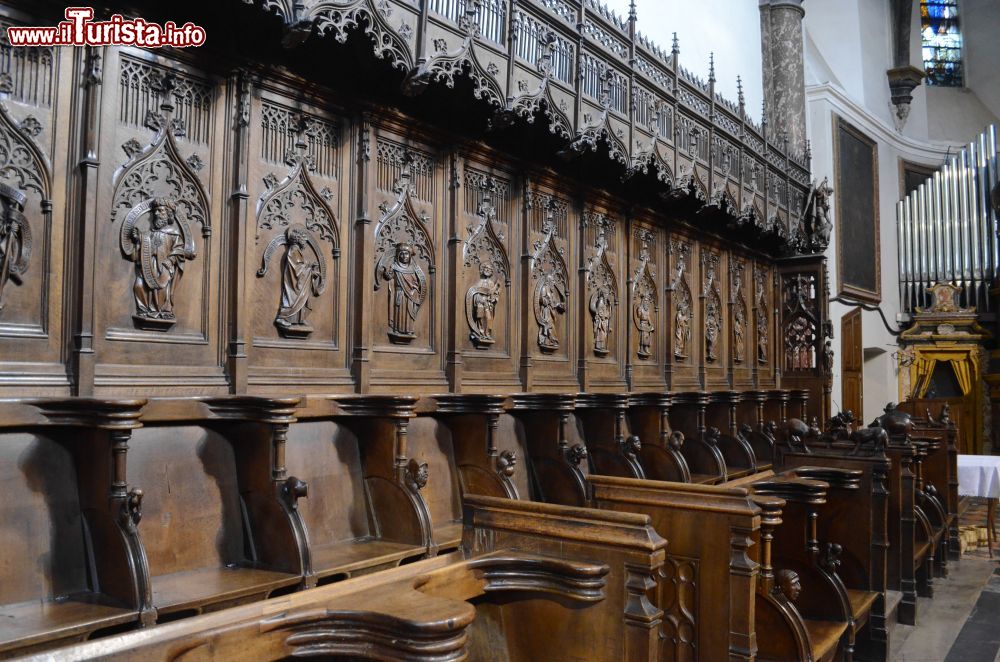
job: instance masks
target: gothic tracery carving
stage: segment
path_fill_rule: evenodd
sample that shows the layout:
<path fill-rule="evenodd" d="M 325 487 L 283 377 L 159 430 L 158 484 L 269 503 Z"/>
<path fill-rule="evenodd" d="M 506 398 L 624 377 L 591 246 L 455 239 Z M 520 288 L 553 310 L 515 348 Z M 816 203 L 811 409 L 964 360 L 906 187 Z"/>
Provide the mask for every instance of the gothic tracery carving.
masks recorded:
<path fill-rule="evenodd" d="M 535 282 L 532 294 L 532 301 L 535 319 L 538 326 L 537 344 L 543 352 L 552 352 L 558 349 L 560 345 L 557 326 L 566 309 L 568 297 L 568 271 L 562 256 L 562 251 L 556 246 L 557 226 L 554 216 L 555 201 L 550 197 L 546 203 L 542 225 L 544 238 L 534 243 L 534 251 L 531 258 L 532 276 Z"/>
<path fill-rule="evenodd" d="M 161 331 L 169 330 L 176 322 L 174 303 L 186 262 L 196 259 L 197 251 L 191 225 L 198 222 L 205 237 L 210 234 L 207 196 L 191 166 L 181 156 L 176 143 L 176 124 L 173 117 L 177 81 L 172 73 L 166 72 L 153 85 L 161 100 L 157 133 L 152 142 L 139 152 L 134 153 L 115 179 L 111 220 L 121 219 L 119 244 L 124 258 L 134 262 L 136 273 L 132 289 L 136 312 L 132 319 L 138 328 Z"/>
<path fill-rule="evenodd" d="M 379 291 L 387 283 L 388 337 L 395 344 L 410 344 L 417 336 L 417 320 L 421 309 L 429 294 L 430 284 L 426 274 L 434 269 L 433 244 L 425 226 L 428 221 L 426 214 L 418 214 L 414 208 L 411 175 L 412 157 L 407 153 L 395 189 L 396 199 L 392 205 L 384 202 L 379 206 L 382 214 L 375 230 L 375 267 L 374 290 Z"/>
<path fill-rule="evenodd" d="M 633 322 L 637 331 L 637 346 L 636 353 L 638 358 L 646 359 L 651 358 L 656 329 L 657 297 L 655 272 L 651 266 L 651 257 L 650 252 L 651 246 L 655 240 L 655 235 L 650 231 L 644 228 L 636 230 L 636 238 L 640 241 L 639 264 L 633 277 L 633 307 L 632 314 Z"/>
<path fill-rule="evenodd" d="M 769 325 L 769 314 L 766 299 L 766 282 L 769 274 L 766 270 L 758 268 L 755 272 L 754 277 L 755 320 L 756 332 L 756 348 L 757 360 L 760 365 L 768 363 Z"/>
<path fill-rule="evenodd" d="M 815 308 L 816 288 L 815 277 L 810 274 L 788 274 L 783 277 L 784 307 L 784 323 L 785 365 L 788 370 L 807 370 L 816 367 L 816 350 L 818 326 Z"/>
<path fill-rule="evenodd" d="M 718 360 L 718 351 L 719 341 L 722 331 L 722 304 L 718 281 L 718 271 L 720 260 L 720 254 L 704 249 L 701 253 L 701 259 L 703 278 L 703 294 L 705 298 L 705 315 L 704 324 L 706 360 L 712 362 Z"/>
<path fill-rule="evenodd" d="M 691 246 L 688 242 L 672 239 L 669 245 L 670 254 L 675 258 L 671 288 L 673 292 L 674 310 L 673 329 L 674 341 L 673 353 L 676 360 L 683 360 L 687 358 L 691 337 L 691 322 L 693 298 L 692 293 L 687 281 L 688 277 L 688 262 L 690 255 Z"/>
<path fill-rule="evenodd" d="M 614 316 L 617 305 L 617 281 L 607 255 L 609 236 L 614 232 L 614 221 L 602 213 L 590 212 L 584 216 L 584 228 L 593 227 L 596 235 L 595 242 L 595 252 L 591 257 L 587 266 L 587 283 L 590 294 L 588 305 L 591 317 L 593 334 L 593 350 L 596 356 L 606 356 L 610 351 L 610 343 Z"/>
<path fill-rule="evenodd" d="M 488 177 L 479 184 L 482 189 L 482 198 L 477 210 L 479 222 L 470 229 L 470 235 L 463 247 L 464 264 L 468 268 L 478 266 L 479 280 L 468 289 L 465 299 L 466 317 L 470 332 L 470 339 L 477 348 L 486 348 L 495 343 L 493 332 L 494 321 L 501 292 L 499 278 L 503 277 L 506 287 L 510 285 L 510 267 L 502 241 L 495 228 L 497 212 L 493 202 L 498 186 L 494 177 Z"/>

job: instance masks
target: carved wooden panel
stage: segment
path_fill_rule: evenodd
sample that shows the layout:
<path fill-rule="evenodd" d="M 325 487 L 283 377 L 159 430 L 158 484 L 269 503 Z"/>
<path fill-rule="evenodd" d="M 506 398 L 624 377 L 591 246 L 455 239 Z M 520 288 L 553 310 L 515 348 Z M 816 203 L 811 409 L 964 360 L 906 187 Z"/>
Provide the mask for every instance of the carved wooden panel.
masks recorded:
<path fill-rule="evenodd" d="M 728 319 L 727 292 L 727 274 L 726 255 L 716 246 L 701 244 L 700 253 L 702 313 L 701 324 L 703 343 L 702 350 L 704 377 L 703 383 L 705 387 L 714 386 L 726 386 L 728 379 L 728 362 L 730 323 Z"/>
<path fill-rule="evenodd" d="M 774 303 L 774 271 L 769 265 L 755 261 L 753 275 L 753 333 L 752 360 L 756 373 L 756 382 L 759 387 L 772 387 L 776 385 L 776 361 L 774 348 L 776 340 L 776 313 Z"/>
<path fill-rule="evenodd" d="M 753 328 L 753 263 L 743 256 L 732 252 L 729 259 L 729 309 L 730 331 L 728 336 L 730 344 L 730 362 L 734 388 L 752 388 L 754 363 Z"/>
<path fill-rule="evenodd" d="M 531 357 L 522 379 L 526 389 L 576 388 L 576 355 L 578 338 L 574 331 L 577 318 L 575 298 L 581 296 L 576 281 L 569 272 L 574 247 L 571 233 L 578 227 L 578 215 L 566 196 L 546 183 L 528 182 L 525 203 L 526 231 L 524 236 L 525 274 L 522 284 L 522 314 L 525 319 L 523 341 L 525 357 Z"/>
<path fill-rule="evenodd" d="M 629 250 L 628 295 L 626 322 L 629 338 L 627 366 L 629 385 L 632 390 L 662 390 L 664 386 L 664 363 L 666 359 L 667 335 L 666 312 L 668 307 L 664 282 L 665 272 L 666 233 L 652 222 L 633 220 L 629 225 L 630 231 L 628 239 Z"/>
<path fill-rule="evenodd" d="M 219 196 L 212 197 L 213 177 L 220 175 L 223 157 L 215 139 L 221 109 L 217 103 L 218 83 L 201 72 L 161 56 L 126 49 L 109 51 L 104 71 L 120 84 L 108 86 L 118 112 L 102 133 L 101 195 L 98 200 L 95 244 L 92 256 L 103 296 L 94 297 L 95 349 L 100 357 L 94 373 L 97 391 L 133 392 L 168 387 L 172 382 L 189 390 L 226 389 L 219 353 L 219 304 L 221 291 L 220 234 L 212 229 L 220 223 Z"/>
<path fill-rule="evenodd" d="M 453 212 L 458 236 L 463 238 L 455 258 L 460 275 L 456 280 L 456 343 L 462 352 L 461 381 L 463 390 L 497 392 L 520 389 L 517 365 L 520 348 L 520 290 L 515 286 L 520 276 L 520 263 L 511 259 L 521 231 L 521 183 L 511 172 L 498 168 L 497 155 L 483 155 L 479 158 L 456 159 L 452 188 L 457 187 Z"/>
<path fill-rule="evenodd" d="M 581 349 L 581 385 L 584 390 L 621 390 L 624 386 L 624 368 L 628 334 L 624 320 L 628 305 L 628 294 L 621 289 L 625 279 L 621 273 L 627 237 L 627 225 L 617 212 L 602 202 L 590 204 L 583 212 L 580 227 L 581 240 L 580 245 L 580 289 L 584 296 L 578 303 L 582 320 Z"/>
<path fill-rule="evenodd" d="M 701 292 L 698 257 L 698 246 L 692 239 L 684 235 L 673 233 L 669 234 L 668 254 L 669 269 L 666 284 L 670 300 L 668 316 L 669 333 L 668 341 L 671 381 L 671 388 L 700 387 L 698 369 L 702 353 L 701 345 L 704 341 L 704 336 L 700 334 L 700 324 Z"/>
<path fill-rule="evenodd" d="M 61 143 L 56 142 L 56 125 L 68 115 L 68 108 L 56 108 L 56 97 L 72 88 L 71 74 L 60 84 L 59 73 L 71 70 L 71 55 L 65 49 L 12 47 L 6 39 L 6 28 L 15 22 L 0 21 L 4 37 L 0 44 L 0 374 L 19 373 L 14 380 L 19 395 L 45 389 L 66 388 L 65 369 L 59 364 L 63 330 L 62 301 L 58 278 L 52 278 L 62 260 L 66 205 L 61 205 L 59 214 L 53 213 L 55 200 L 63 201 L 66 161 Z"/>
<path fill-rule="evenodd" d="M 347 121 L 326 108 L 293 97 L 290 90 L 262 89 L 255 97 L 245 130 L 248 134 L 248 217 L 244 225 L 248 232 L 243 269 L 252 306 L 248 309 L 250 339 L 248 379 L 250 390 L 273 390 L 286 384 L 309 385 L 310 390 L 353 391 L 347 367 L 346 337 L 348 286 L 343 246 L 348 236 L 343 219 L 347 212 L 342 174 L 351 149 L 343 144 L 350 131 Z"/>
<path fill-rule="evenodd" d="M 364 296 L 365 322 L 370 325 L 372 349 L 371 389 L 418 388 L 445 389 L 442 366 L 444 321 L 442 305 L 446 298 L 443 293 L 445 264 L 441 232 L 446 205 L 442 192 L 445 169 L 441 159 L 426 146 L 405 139 L 386 123 L 374 126 L 372 165 L 375 172 L 370 237 L 371 255 L 369 264 L 358 266 L 369 271 L 371 284 Z"/>
<path fill-rule="evenodd" d="M 699 660 L 697 646 L 698 630 L 695 616 L 698 612 L 698 594 L 699 564 L 698 559 L 668 554 L 664 564 L 660 571 L 660 595 L 663 603 L 659 606 L 663 609 L 663 641 L 666 653 L 665 658 L 679 662 Z"/>

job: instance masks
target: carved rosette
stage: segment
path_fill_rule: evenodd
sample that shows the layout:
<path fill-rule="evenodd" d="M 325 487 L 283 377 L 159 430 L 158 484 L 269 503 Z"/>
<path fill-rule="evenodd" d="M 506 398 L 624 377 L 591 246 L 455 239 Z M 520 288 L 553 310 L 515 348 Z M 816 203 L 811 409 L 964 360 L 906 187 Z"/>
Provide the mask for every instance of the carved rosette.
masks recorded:
<path fill-rule="evenodd" d="M 688 359 L 692 333 L 693 296 L 689 283 L 688 263 L 690 258 L 691 246 L 688 242 L 671 239 L 669 246 L 670 254 L 674 260 L 673 275 L 670 285 L 673 295 L 673 353 L 676 360 L 681 361 Z"/>
<path fill-rule="evenodd" d="M 279 302 L 274 324 L 280 334 L 288 338 L 307 338 L 314 330 L 306 320 L 312 299 L 323 295 L 327 286 L 327 261 L 320 247 L 322 241 L 329 242 L 333 259 L 339 258 L 339 234 L 335 215 L 315 186 L 309 173 L 315 166 L 307 151 L 307 137 L 314 126 L 312 121 L 303 114 L 288 130 L 296 133 L 295 147 L 286 155 L 286 163 L 292 168 L 279 183 L 272 174 L 264 181 L 268 187 L 257 205 L 257 242 L 265 232 L 277 230 L 264 248 L 256 277 L 263 278 L 268 273 L 270 258 L 280 248 L 284 249 L 281 261 L 281 280 L 279 286 Z"/>
<path fill-rule="evenodd" d="M 538 327 L 537 344 L 542 352 L 555 352 L 560 347 L 559 328 L 562 318 L 566 311 L 569 294 L 568 281 L 568 270 L 562 255 L 563 251 L 557 245 L 557 225 L 554 218 L 555 201 L 550 198 L 546 204 L 545 217 L 542 226 L 544 238 L 535 242 L 531 260 L 531 271 L 533 284 L 532 295 L 532 303 L 535 319 Z"/>
<path fill-rule="evenodd" d="M 486 349 L 495 343 L 494 330 L 494 321 L 499 304 L 501 292 L 501 278 L 506 289 L 510 287 L 510 266 L 501 236 L 496 229 L 497 215 L 493 200 L 497 190 L 497 183 L 494 178 L 488 177 L 479 183 L 483 196 L 477 210 L 478 222 L 469 229 L 469 237 L 463 245 L 463 264 L 468 269 L 476 269 L 479 278 L 466 292 L 465 301 L 466 319 L 470 333 L 470 339 L 478 349 Z"/>
<path fill-rule="evenodd" d="M 186 262 L 196 259 L 197 248 L 191 228 L 194 223 L 200 225 L 204 237 L 211 233 L 208 197 L 194 169 L 180 153 L 175 137 L 185 133 L 183 120 L 173 117 L 174 93 L 178 83 L 174 73 L 164 73 L 154 86 L 161 99 L 160 112 L 149 111 L 146 125 L 157 130 L 152 142 L 140 150 L 126 149 L 131 158 L 116 174 L 113 183 L 112 221 L 119 223 L 119 246 L 124 258 L 135 263 L 136 274 L 132 289 L 136 309 L 133 320 L 137 328 L 167 332 L 176 322 L 174 307 Z"/>
<path fill-rule="evenodd" d="M 593 228 L 595 235 L 594 252 L 587 264 L 588 309 L 591 317 L 593 337 L 593 353 L 598 356 L 608 356 L 610 350 L 615 314 L 618 303 L 618 286 L 614 271 L 608 257 L 609 239 L 614 231 L 614 221 L 606 215 L 594 211 L 584 215 L 584 228 Z"/>
<path fill-rule="evenodd" d="M 408 344 L 418 337 L 418 318 L 424 303 L 430 295 L 430 281 L 428 277 L 434 270 L 434 251 L 432 239 L 426 228 L 428 217 L 417 212 L 414 202 L 415 193 L 411 183 L 413 155 L 407 150 L 399 177 L 394 187 L 396 198 L 392 204 L 384 202 L 380 205 L 381 215 L 375 229 L 375 292 L 386 289 L 388 337 L 393 344 Z"/>

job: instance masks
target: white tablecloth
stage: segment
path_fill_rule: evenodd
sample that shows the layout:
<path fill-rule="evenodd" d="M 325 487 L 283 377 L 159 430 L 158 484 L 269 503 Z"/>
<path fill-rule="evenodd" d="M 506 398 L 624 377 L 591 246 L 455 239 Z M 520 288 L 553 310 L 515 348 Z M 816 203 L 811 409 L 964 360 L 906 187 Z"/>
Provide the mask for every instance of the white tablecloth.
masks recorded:
<path fill-rule="evenodd" d="M 959 491 L 959 495 L 996 498 L 1000 498 L 1000 456 L 986 455 L 969 455 L 959 454 L 957 460 Z"/>

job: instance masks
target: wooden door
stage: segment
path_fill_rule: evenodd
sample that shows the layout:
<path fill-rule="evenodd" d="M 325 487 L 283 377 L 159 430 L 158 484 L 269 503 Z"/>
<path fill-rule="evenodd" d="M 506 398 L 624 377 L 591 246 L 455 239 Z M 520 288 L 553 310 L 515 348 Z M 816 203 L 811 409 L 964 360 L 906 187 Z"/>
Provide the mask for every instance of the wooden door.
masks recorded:
<path fill-rule="evenodd" d="M 860 420 L 863 416 L 863 385 L 862 381 L 863 365 L 861 313 L 861 308 L 856 308 L 841 318 L 841 344 L 842 392 L 841 409 L 853 411 Z"/>

